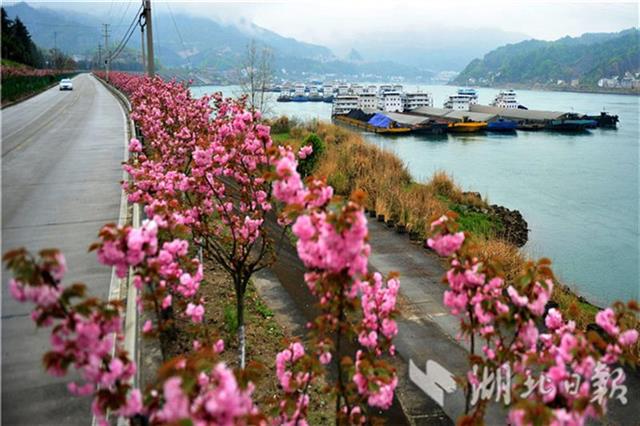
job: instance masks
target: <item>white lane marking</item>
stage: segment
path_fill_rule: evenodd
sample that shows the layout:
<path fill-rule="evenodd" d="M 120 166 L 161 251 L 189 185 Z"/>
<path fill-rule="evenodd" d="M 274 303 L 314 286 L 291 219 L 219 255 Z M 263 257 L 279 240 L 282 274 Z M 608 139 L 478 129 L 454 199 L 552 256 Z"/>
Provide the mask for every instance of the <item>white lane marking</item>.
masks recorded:
<path fill-rule="evenodd" d="M 444 407 L 444 393 L 453 393 L 457 387 L 452 373 L 435 361 L 429 360 L 426 363 L 426 368 L 424 373 L 409 359 L 409 376 L 412 382 L 442 407 Z"/>

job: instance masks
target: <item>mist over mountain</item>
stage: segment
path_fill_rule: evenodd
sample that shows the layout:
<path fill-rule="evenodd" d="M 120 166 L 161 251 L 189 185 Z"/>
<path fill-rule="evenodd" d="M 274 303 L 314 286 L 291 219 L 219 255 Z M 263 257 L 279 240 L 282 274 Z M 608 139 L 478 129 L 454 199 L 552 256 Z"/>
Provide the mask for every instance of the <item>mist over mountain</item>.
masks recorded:
<path fill-rule="evenodd" d="M 178 13 L 173 14 L 157 13 L 154 17 L 154 33 L 156 56 L 162 67 L 177 69 L 203 69 L 230 73 L 237 70 L 249 44 L 254 40 L 260 45 L 269 49 L 273 55 L 273 67 L 278 75 L 291 77 L 318 74 L 332 74 L 338 77 L 351 76 L 399 76 L 412 79 L 428 79 L 432 74 L 416 67 L 399 63 L 390 59 L 382 60 L 377 58 L 369 61 L 346 61 L 338 59 L 329 48 L 282 36 L 274 32 L 245 21 L 242 25 L 215 22 L 211 19 Z M 99 44 L 105 44 L 101 31 L 102 23 L 98 17 L 68 10 L 55 10 L 44 7 L 35 8 L 24 2 L 7 6 L 6 10 L 10 18 L 19 17 L 29 29 L 36 44 L 48 48 L 56 46 L 66 53 L 81 57 L 90 57 L 95 55 Z M 121 40 L 135 14 L 135 8 L 131 7 L 124 15 L 111 17 L 111 48 Z M 140 49 L 140 33 L 136 31 L 127 45 L 133 49 Z"/>
<path fill-rule="evenodd" d="M 437 27 L 421 29 L 417 31 L 408 30 L 398 34 L 373 34 L 353 40 L 353 47 L 365 58 L 369 60 L 391 60 L 422 69 L 434 71 L 461 71 L 470 61 L 483 55 L 499 46 L 528 39 L 527 34 L 508 32 L 496 29 L 476 29 Z"/>
<path fill-rule="evenodd" d="M 161 66 L 167 69 L 194 69 L 231 73 L 237 69 L 245 53 L 247 45 L 253 40 L 270 49 L 273 54 L 273 63 L 276 73 L 285 78 L 324 74 L 340 77 L 351 76 L 362 78 L 389 77 L 396 76 L 418 81 L 428 81 L 436 73 L 442 71 L 460 71 L 474 58 L 480 57 L 498 46 L 525 40 L 527 35 L 494 29 L 469 29 L 442 27 L 433 27 L 390 34 L 372 34 L 353 39 L 339 50 L 344 50 L 344 54 L 336 55 L 330 48 L 284 36 L 246 21 L 219 22 L 206 17 L 189 14 L 159 12 L 154 13 L 154 33 L 156 56 Z M 18 15 L 28 27 L 36 44 L 45 48 L 51 48 L 55 45 L 65 53 L 88 59 L 96 56 L 98 44 L 104 44 L 101 18 L 72 9 L 50 9 L 44 6 L 35 7 L 23 2 L 4 7 L 11 19 Z M 109 18 L 112 47 L 121 40 L 136 12 L 137 5 L 131 4 L 123 13 L 119 11 Z M 140 48 L 140 32 L 136 30 L 127 46 L 132 50 Z"/>

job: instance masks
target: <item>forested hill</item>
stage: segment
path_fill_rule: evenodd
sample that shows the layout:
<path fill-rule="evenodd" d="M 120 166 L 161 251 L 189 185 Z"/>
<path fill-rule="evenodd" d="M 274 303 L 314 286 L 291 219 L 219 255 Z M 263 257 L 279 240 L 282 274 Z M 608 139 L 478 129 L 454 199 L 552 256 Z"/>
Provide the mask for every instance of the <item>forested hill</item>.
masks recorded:
<path fill-rule="evenodd" d="M 637 73 L 640 69 L 639 29 L 633 28 L 616 33 L 588 33 L 576 38 L 566 37 L 553 41 L 530 40 L 504 46 L 490 52 L 481 59 L 475 59 L 465 68 L 453 82 L 459 84 L 501 85 L 506 84 L 522 84 L 526 85 L 541 84 L 554 84 L 559 80 L 570 81 L 579 78 L 581 86 L 596 86 L 598 79 L 622 76 L 627 72 Z"/>

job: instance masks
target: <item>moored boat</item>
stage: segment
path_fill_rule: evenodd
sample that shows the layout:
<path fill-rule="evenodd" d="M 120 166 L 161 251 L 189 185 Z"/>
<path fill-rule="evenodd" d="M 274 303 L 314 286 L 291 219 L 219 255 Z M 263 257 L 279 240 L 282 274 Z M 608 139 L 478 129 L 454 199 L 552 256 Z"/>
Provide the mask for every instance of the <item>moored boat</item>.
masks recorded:
<path fill-rule="evenodd" d="M 456 95 L 450 95 L 443 105 L 445 109 L 461 110 L 465 111 L 469 111 L 472 104 L 477 104 L 478 100 L 478 96 L 475 90 L 470 88 L 468 89 L 462 88 L 458 90 Z"/>
<path fill-rule="evenodd" d="M 516 127 L 517 130 L 528 131 L 535 131 L 544 130 L 546 126 L 544 123 L 538 122 L 532 122 L 522 121 L 524 122 L 519 122 Z"/>
<path fill-rule="evenodd" d="M 494 99 L 490 104 L 491 106 L 509 109 L 518 109 L 519 105 L 516 99 L 516 94 L 514 90 L 510 89 L 511 90 L 504 90 L 499 92 Z"/>
<path fill-rule="evenodd" d="M 414 133 L 419 134 L 438 135 L 446 133 L 448 129 L 448 124 L 446 121 L 434 120 L 429 120 L 429 121 L 416 126 L 412 129 Z"/>
<path fill-rule="evenodd" d="M 582 119 L 591 120 L 595 121 L 597 123 L 597 127 L 604 128 L 608 128 L 615 129 L 619 120 L 618 115 L 611 115 L 605 112 L 602 112 L 598 115 L 586 115 L 582 116 Z"/>
<path fill-rule="evenodd" d="M 467 133 L 480 132 L 486 130 L 487 126 L 487 122 L 466 122 L 461 122 L 448 123 L 448 131 L 452 133 Z"/>
<path fill-rule="evenodd" d="M 588 127 L 592 127 L 598 123 L 593 120 L 575 119 L 560 119 L 558 120 L 551 120 L 547 122 L 546 128 L 547 130 L 567 132 L 577 132 L 586 131 Z"/>
<path fill-rule="evenodd" d="M 513 132 L 516 130 L 517 124 L 515 121 L 502 118 L 498 118 L 497 120 L 488 122 L 486 130 L 494 132 Z"/>

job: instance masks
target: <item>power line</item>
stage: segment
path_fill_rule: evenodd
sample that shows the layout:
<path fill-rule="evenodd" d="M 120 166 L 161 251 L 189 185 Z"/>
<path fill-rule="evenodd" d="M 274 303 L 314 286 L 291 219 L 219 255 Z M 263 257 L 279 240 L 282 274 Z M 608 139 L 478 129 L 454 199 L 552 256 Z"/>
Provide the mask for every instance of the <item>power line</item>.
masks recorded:
<path fill-rule="evenodd" d="M 123 14 L 122 14 L 117 26 L 120 27 L 128 11 L 131 4 L 131 1 L 127 1 L 126 3 L 126 7 Z"/>
<path fill-rule="evenodd" d="M 122 39 L 118 45 L 110 56 L 110 60 L 115 59 L 122 51 L 130 39 L 136 27 L 135 26 L 138 21 L 140 13 L 143 9 L 142 5 L 136 13 L 130 25 Z"/>
<path fill-rule="evenodd" d="M 187 49 L 181 34 L 175 20 L 169 3 L 167 2 L 166 4 L 170 13 L 170 16 L 172 20 L 173 24 L 178 36 L 182 46 L 183 50 L 185 51 L 186 57 L 189 67 L 190 71 L 193 67 L 188 55 Z"/>

